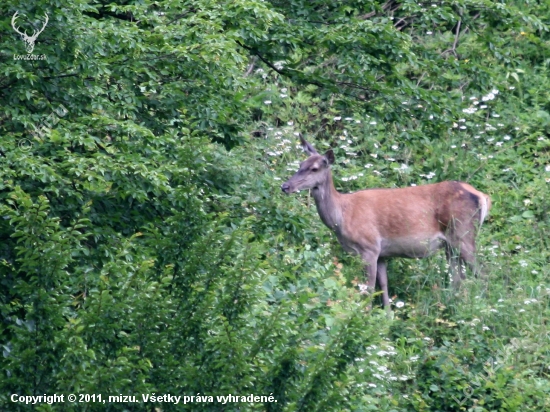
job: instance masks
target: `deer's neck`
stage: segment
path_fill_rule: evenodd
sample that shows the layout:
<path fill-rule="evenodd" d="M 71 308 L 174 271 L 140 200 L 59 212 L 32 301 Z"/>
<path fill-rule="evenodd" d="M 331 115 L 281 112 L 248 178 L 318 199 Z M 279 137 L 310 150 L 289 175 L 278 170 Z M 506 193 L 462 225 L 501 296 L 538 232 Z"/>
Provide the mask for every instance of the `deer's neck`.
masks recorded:
<path fill-rule="evenodd" d="M 342 210 L 340 202 L 341 194 L 335 189 L 331 173 L 329 170 L 328 176 L 324 183 L 316 188 L 312 189 L 312 194 L 314 198 L 319 215 L 325 225 L 337 233 L 340 231 L 342 222 Z"/>

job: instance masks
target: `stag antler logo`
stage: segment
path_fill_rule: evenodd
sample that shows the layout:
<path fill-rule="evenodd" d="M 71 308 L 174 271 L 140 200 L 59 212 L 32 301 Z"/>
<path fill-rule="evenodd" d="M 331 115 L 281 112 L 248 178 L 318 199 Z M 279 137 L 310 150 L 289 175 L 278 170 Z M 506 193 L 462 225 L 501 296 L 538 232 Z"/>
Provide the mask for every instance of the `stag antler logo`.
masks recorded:
<path fill-rule="evenodd" d="M 37 31 L 35 29 L 30 37 L 26 32 L 21 32 L 16 26 L 16 20 L 18 16 L 18 12 L 16 12 L 12 18 L 12 21 L 11 21 L 13 29 L 20 35 L 25 43 L 26 52 L 30 54 L 34 51 L 35 42 L 38 36 L 45 28 L 49 20 L 48 16 L 49 15 L 45 14 L 45 21 L 41 29 Z"/>

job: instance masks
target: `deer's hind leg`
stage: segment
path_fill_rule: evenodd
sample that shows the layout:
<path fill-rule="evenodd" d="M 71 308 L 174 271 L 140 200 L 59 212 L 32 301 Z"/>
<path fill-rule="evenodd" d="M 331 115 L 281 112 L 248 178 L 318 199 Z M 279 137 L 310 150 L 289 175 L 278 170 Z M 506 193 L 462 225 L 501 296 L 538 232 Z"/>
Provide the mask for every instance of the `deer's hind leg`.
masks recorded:
<path fill-rule="evenodd" d="M 476 258 L 476 246 L 475 242 L 476 228 L 471 219 L 469 224 L 455 220 L 447 232 L 446 237 L 447 243 L 445 249 L 452 276 L 453 287 L 458 288 L 462 280 L 466 278 L 464 270 L 467 266 L 476 276 L 479 271 Z"/>

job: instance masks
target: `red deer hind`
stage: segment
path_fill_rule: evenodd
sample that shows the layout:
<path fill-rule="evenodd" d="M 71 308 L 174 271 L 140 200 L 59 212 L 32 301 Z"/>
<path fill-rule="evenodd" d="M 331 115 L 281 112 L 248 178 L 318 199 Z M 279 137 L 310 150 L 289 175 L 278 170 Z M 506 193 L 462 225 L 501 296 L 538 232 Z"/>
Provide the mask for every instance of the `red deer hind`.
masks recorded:
<path fill-rule="evenodd" d="M 464 277 L 463 264 L 467 264 L 473 271 L 477 272 L 475 236 L 491 208 L 491 202 L 489 196 L 475 189 L 469 184 L 456 181 L 445 181 L 438 183 L 412 187 L 387 189 L 369 189 L 347 194 L 338 192 L 334 186 L 330 168 L 335 159 L 332 149 L 321 155 L 301 136 L 302 145 L 309 158 L 301 163 L 299 170 L 281 186 L 282 191 L 288 194 L 305 189 L 310 189 L 322 222 L 332 230 L 345 250 L 361 256 L 366 265 L 367 283 L 369 291 L 374 291 L 376 279 L 383 292 L 383 305 L 389 309 L 389 299 L 387 283 L 386 260 L 391 257 L 424 258 L 444 247 L 451 270 L 453 286 L 458 287 Z"/>

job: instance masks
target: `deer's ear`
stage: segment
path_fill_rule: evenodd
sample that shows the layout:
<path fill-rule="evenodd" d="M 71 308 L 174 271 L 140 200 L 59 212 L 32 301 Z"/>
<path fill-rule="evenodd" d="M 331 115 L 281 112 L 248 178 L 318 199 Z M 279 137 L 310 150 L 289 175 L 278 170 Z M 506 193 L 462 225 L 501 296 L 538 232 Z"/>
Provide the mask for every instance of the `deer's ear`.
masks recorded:
<path fill-rule="evenodd" d="M 300 135 L 300 140 L 303 150 L 309 155 L 318 154 L 318 153 L 312 145 L 305 140 L 301 134 Z"/>
<path fill-rule="evenodd" d="M 330 149 L 324 154 L 323 159 L 327 165 L 332 165 L 335 161 L 335 157 L 332 149 Z"/>

